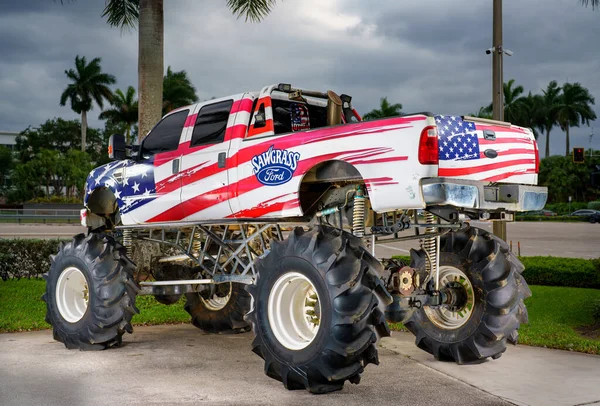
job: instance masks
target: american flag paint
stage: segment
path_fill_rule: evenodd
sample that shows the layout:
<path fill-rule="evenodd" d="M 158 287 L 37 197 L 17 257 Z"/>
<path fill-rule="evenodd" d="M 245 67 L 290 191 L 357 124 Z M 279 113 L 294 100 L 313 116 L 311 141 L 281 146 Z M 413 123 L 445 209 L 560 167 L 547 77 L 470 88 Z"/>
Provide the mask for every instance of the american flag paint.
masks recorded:
<path fill-rule="evenodd" d="M 532 175 L 536 178 L 535 165 L 536 157 L 535 140 L 529 131 L 519 127 L 510 126 L 490 125 L 463 120 L 461 116 L 449 116 L 439 115 L 435 117 L 439 138 L 439 176 L 494 182 L 509 180 L 518 183 L 531 183 Z M 495 140 L 485 139 L 484 134 L 485 130 L 494 132 Z"/>
<path fill-rule="evenodd" d="M 420 114 L 313 129 L 301 130 L 310 123 L 304 106 L 300 106 L 291 117 L 298 131 L 274 135 L 272 104 L 269 96 L 275 87 L 271 86 L 261 90 L 205 102 L 179 109 L 188 111 L 188 117 L 181 132 L 179 147 L 173 151 L 158 153 L 148 159 L 116 161 L 95 169 L 88 177 L 84 202 L 86 206 L 95 189 L 108 188 L 115 194 L 123 225 L 165 222 L 218 220 L 222 219 L 285 218 L 303 216 L 303 210 L 300 199 L 300 185 L 308 173 L 324 161 L 343 161 L 353 166 L 365 181 L 373 209 L 379 212 L 400 209 L 415 209 L 424 207 L 423 195 L 419 192 L 422 179 L 440 176 L 479 180 L 537 184 L 533 163 L 535 143 L 529 131 L 518 127 L 500 127 L 464 121 L 458 116 L 431 116 Z M 233 99 L 223 143 L 191 146 L 191 141 L 197 116 L 204 105 Z M 286 157 L 299 157 L 293 168 L 275 186 L 262 183 L 252 159 L 266 153 L 277 162 L 287 162 Z M 439 137 L 439 165 L 421 165 L 418 160 L 419 141 L 422 129 L 437 124 Z M 263 103 L 266 110 L 266 126 L 254 129 L 253 105 L 259 108 Z M 484 140 L 483 130 L 496 131 L 496 141 Z M 488 149 L 495 149 L 499 155 L 494 159 L 487 158 L 483 153 Z"/>

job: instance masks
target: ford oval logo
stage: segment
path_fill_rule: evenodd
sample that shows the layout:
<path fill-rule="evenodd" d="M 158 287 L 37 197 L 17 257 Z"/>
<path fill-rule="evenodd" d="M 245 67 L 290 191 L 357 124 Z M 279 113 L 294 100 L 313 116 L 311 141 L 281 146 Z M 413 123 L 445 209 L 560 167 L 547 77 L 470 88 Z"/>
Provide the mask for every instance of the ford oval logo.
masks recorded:
<path fill-rule="evenodd" d="M 277 186 L 288 182 L 292 179 L 300 158 L 300 153 L 286 150 L 275 149 L 272 145 L 268 150 L 252 158 L 253 170 L 257 179 L 261 184 L 269 186 Z"/>

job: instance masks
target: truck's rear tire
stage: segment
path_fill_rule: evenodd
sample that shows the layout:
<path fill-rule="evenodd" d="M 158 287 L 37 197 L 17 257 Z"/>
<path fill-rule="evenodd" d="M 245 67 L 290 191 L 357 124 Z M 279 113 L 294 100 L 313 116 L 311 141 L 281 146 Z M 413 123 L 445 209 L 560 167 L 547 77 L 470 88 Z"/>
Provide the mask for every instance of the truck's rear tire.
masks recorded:
<path fill-rule="evenodd" d="M 184 308 L 192 317 L 192 324 L 205 332 L 213 334 L 232 334 L 250 331 L 250 326 L 243 318 L 250 309 L 250 304 L 251 300 L 250 296 L 245 290 L 243 284 L 235 283 L 225 283 L 214 286 L 215 291 L 206 297 L 199 293 L 190 293 L 186 294 L 186 303 Z"/>
<path fill-rule="evenodd" d="M 46 322 L 52 326 L 54 339 L 63 343 L 68 349 L 93 350 L 100 350 L 120 345 L 125 332 L 132 333 L 131 318 L 140 311 L 135 307 L 135 300 L 138 288 L 133 279 L 134 265 L 126 256 L 126 249 L 110 237 L 97 234 L 79 234 L 70 241 L 62 244 L 57 255 L 51 257 L 50 271 L 43 276 L 46 281 L 46 292 L 42 297 L 47 306 Z"/>
<path fill-rule="evenodd" d="M 381 265 L 363 248 L 361 240 L 349 234 L 330 227 L 318 227 L 306 233 L 300 227 L 293 230 L 287 240 L 274 243 L 268 255 L 257 263 L 258 276 L 255 284 L 246 287 L 254 299 L 253 307 L 247 318 L 251 323 L 256 337 L 252 345 L 254 352 L 264 359 L 266 375 L 283 383 L 287 389 L 305 389 L 313 393 L 324 393 L 342 389 L 346 380 L 357 384 L 365 366 L 370 363 L 379 364 L 376 343 L 379 337 L 389 335 L 389 329 L 379 306 L 380 299 L 388 305 L 391 299 L 378 275 Z"/>
<path fill-rule="evenodd" d="M 507 342 L 516 343 L 520 324 L 529 321 L 523 300 L 532 294 L 521 274 L 524 268 L 520 261 L 509 249 L 505 242 L 484 230 L 469 227 L 466 231 L 448 233 L 441 238 L 440 269 L 440 289 L 451 284 L 464 290 L 466 299 L 462 308 L 453 310 L 443 307 L 424 307 L 413 312 L 404 324 L 416 337 L 416 343 L 418 347 L 432 354 L 439 360 L 454 361 L 461 364 L 478 361 L 490 357 L 496 359 L 505 351 Z M 422 256 L 412 255 L 413 261 Z"/>

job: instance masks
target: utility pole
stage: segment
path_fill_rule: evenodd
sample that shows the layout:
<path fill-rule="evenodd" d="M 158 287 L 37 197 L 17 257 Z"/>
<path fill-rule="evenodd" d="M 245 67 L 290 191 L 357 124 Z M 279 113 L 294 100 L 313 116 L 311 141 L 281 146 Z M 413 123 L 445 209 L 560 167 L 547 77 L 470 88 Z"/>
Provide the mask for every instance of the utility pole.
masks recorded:
<path fill-rule="evenodd" d="M 592 141 L 594 134 L 594 129 L 592 126 L 591 132 L 589 136 L 590 150 L 590 158 L 594 157 L 593 156 L 593 152 Z"/>
<path fill-rule="evenodd" d="M 503 83 L 503 56 L 504 52 L 502 42 L 503 42 L 502 23 L 502 0 L 493 0 L 493 57 L 492 61 L 493 91 L 493 119 L 501 121 L 504 121 L 504 106 Z M 506 221 L 493 221 L 493 233 L 500 238 L 505 241 L 507 240 Z"/>

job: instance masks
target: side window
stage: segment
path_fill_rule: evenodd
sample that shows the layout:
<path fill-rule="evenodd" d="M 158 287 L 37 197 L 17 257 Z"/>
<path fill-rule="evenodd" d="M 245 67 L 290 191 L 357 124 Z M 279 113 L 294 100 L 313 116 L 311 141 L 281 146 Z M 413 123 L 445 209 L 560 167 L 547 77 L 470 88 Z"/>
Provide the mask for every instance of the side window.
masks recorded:
<path fill-rule="evenodd" d="M 202 107 L 197 117 L 191 141 L 191 147 L 202 145 L 219 143 L 224 141 L 225 134 L 229 117 L 233 102 L 232 100 L 212 104 Z"/>
<path fill-rule="evenodd" d="M 189 110 L 184 110 L 168 116 L 158 123 L 143 141 L 141 149 L 141 155 L 147 157 L 151 156 L 158 153 L 176 150 L 178 148 L 181 134 L 185 123 L 188 116 Z"/>

